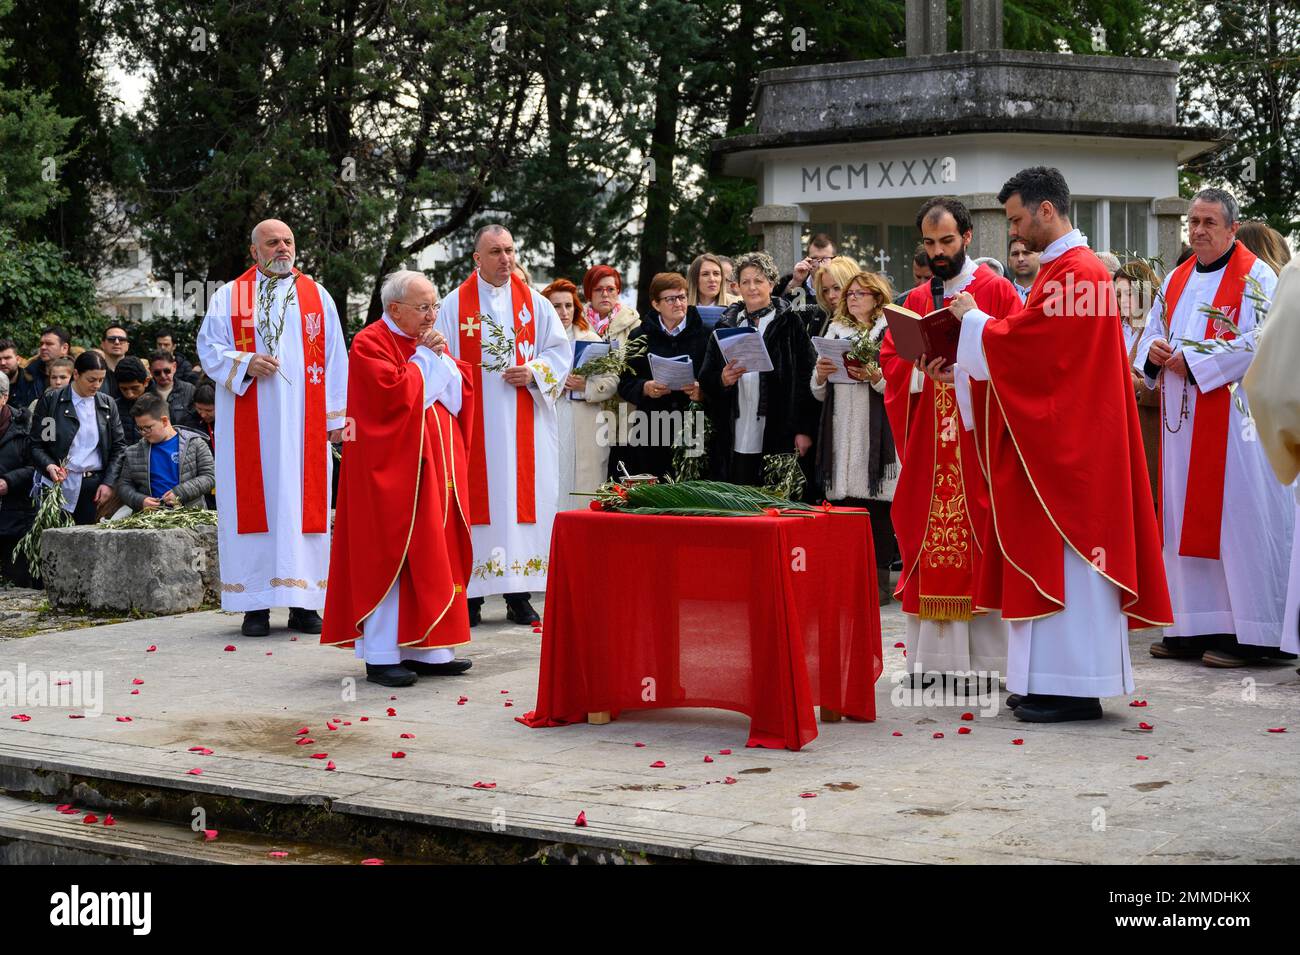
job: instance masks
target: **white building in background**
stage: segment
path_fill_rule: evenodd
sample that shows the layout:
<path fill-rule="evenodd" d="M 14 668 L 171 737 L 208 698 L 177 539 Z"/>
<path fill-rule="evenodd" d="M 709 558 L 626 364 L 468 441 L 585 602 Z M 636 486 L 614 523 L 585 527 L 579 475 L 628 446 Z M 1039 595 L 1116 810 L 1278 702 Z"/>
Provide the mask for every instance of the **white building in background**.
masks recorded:
<path fill-rule="evenodd" d="M 132 324 L 151 320 L 162 312 L 164 302 L 170 303 L 170 288 L 157 281 L 152 273 L 152 258 L 136 233 L 119 240 L 110 257 L 110 267 L 97 281 L 97 302 L 101 311 L 107 316 Z"/>

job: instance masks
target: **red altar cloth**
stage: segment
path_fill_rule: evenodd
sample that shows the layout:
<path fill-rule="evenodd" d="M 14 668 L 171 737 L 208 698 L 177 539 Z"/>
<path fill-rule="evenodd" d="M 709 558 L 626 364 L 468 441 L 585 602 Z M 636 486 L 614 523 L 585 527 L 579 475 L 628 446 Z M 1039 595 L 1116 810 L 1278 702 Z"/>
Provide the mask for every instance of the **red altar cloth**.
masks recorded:
<path fill-rule="evenodd" d="M 874 685 L 882 670 L 880 619 L 872 539 L 866 511 L 798 517 L 711 518 L 570 511 L 557 514 L 552 535 L 537 707 L 518 721 L 534 727 L 586 722 L 587 713 L 673 707 L 711 707 L 738 711 L 752 717 L 748 745 L 797 750 L 817 736 L 815 705 L 861 720 L 875 719 Z"/>

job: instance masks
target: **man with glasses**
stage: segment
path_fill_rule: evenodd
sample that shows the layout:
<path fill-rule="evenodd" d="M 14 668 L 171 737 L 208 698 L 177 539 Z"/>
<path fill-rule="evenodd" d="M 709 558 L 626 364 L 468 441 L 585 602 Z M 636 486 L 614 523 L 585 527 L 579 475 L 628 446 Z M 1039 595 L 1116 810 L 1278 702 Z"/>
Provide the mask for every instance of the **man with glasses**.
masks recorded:
<path fill-rule="evenodd" d="M 242 633 L 251 637 L 269 634 L 269 608 L 289 606 L 289 627 L 304 633 L 320 633 L 329 563 L 329 520 L 332 465 L 331 442 L 342 442 L 345 432 L 348 356 L 336 306 L 326 289 L 294 267 L 296 252 L 293 232 L 283 221 L 263 220 L 253 229 L 249 250 L 254 266 L 212 296 L 197 341 L 201 365 L 216 386 L 215 437 L 222 610 L 245 612 Z"/>
<path fill-rule="evenodd" d="M 157 351 L 150 357 L 150 370 L 151 382 L 148 387 L 148 392 L 161 398 L 168 406 L 171 424 L 182 427 L 196 429 L 201 425 L 189 409 L 193 402 L 194 386 L 188 382 L 178 379 L 176 358 L 171 352 Z"/>
<path fill-rule="evenodd" d="M 781 278 L 774 289 L 773 297 L 791 298 L 798 288 L 803 288 L 807 301 L 815 301 L 815 294 L 813 284 L 817 269 L 829 262 L 836 254 L 834 242 L 827 233 L 817 233 L 809 240 L 806 257 L 796 264 L 792 273 Z"/>
<path fill-rule="evenodd" d="M 129 352 L 129 339 L 124 325 L 114 323 L 107 326 L 103 334 L 100 347 L 108 367 L 101 391 L 115 399 L 120 397 L 116 376 L 117 363 Z"/>
<path fill-rule="evenodd" d="M 470 668 L 472 661 L 455 659 L 455 647 L 470 642 L 469 619 L 465 590 L 472 564 L 467 443 L 475 406 L 470 365 L 449 356 L 445 336 L 434 326 L 440 308 L 436 289 L 420 271 L 401 270 L 386 276 L 381 288 L 384 315 L 355 336 L 350 357 L 349 408 L 356 432 L 345 453 L 331 555 L 331 580 L 321 641 L 324 645 L 353 648 L 356 657 L 365 661 L 368 681 L 385 686 L 410 686 L 421 676 L 455 676 Z M 376 533 L 377 525 L 403 529 L 401 533 Z"/>

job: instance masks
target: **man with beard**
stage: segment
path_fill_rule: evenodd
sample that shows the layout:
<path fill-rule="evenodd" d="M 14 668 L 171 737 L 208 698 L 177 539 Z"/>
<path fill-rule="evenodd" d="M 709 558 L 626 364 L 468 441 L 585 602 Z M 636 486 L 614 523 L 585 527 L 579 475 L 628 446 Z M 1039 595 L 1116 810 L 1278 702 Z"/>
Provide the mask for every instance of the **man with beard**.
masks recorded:
<path fill-rule="evenodd" d="M 891 513 L 904 563 L 897 591 L 906 615 L 907 668 L 912 674 L 942 674 L 945 679 L 959 680 L 976 670 L 988 681 L 1005 670 L 1008 633 L 998 612 L 977 608 L 974 598 L 981 562 L 988 547 L 988 488 L 978 460 L 970 406 L 972 389 L 982 397 L 983 383 L 971 383 L 957 366 L 944 367 L 944 359 L 920 360 L 915 367 L 898 355 L 887 331 L 879 358 L 886 380 L 886 404 L 902 467 Z M 968 291 L 988 314 L 1005 317 L 1020 309 L 1020 300 L 1009 282 L 966 255 L 972 238 L 972 218 L 963 203 L 952 197 L 935 197 L 923 204 L 916 217 L 932 279 L 911 290 L 903 306 L 922 315 Z"/>
<path fill-rule="evenodd" d="M 289 627 L 303 633 L 320 634 L 328 573 L 331 460 L 330 442 L 343 441 L 348 357 L 335 303 L 323 287 L 294 268 L 294 233 L 280 220 L 264 220 L 253 229 L 249 251 L 256 265 L 213 295 L 196 343 L 203 369 L 216 385 L 215 432 L 219 546 L 222 610 L 244 612 L 243 633 L 248 636 L 268 635 L 270 607 L 290 606 Z"/>
<path fill-rule="evenodd" d="M 1171 624 L 1172 617 L 1134 395 L 1110 274 L 1068 219 L 1070 192 L 1058 169 L 1034 166 L 1013 176 L 999 192 L 1012 232 L 1041 254 L 1041 272 L 1024 307 L 1003 318 L 986 313 L 968 291 L 958 294 L 950 306 L 962 319 L 957 363 L 973 380 L 989 384 L 973 394 L 977 443 L 988 480 L 992 533 L 988 535 L 977 595 L 978 606 L 1000 609 L 1008 625 L 1008 689 L 1021 700 L 1008 700 L 1018 718 L 1033 722 L 1101 719 L 1100 698 L 1133 691 L 1127 630 Z"/>

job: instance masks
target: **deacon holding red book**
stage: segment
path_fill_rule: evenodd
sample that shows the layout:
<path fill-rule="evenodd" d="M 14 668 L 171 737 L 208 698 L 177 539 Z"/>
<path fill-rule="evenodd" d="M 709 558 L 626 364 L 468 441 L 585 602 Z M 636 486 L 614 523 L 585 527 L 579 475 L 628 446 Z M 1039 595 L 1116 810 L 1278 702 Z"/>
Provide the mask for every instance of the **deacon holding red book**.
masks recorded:
<path fill-rule="evenodd" d="M 421 272 L 405 270 L 387 275 L 381 287 L 383 318 L 364 328 L 353 340 L 348 388 L 349 422 L 336 516 L 322 644 L 354 648 L 357 657 L 366 661 L 367 680 L 386 686 L 409 686 L 421 675 L 455 675 L 471 668 L 470 660 L 456 660 L 454 648 L 471 640 L 465 590 L 472 562 L 467 447 L 475 410 L 470 366 L 446 353 L 446 339 L 434 326 L 439 307 L 436 289 Z"/>
<path fill-rule="evenodd" d="M 990 548 L 987 483 L 978 461 L 970 404 L 972 393 L 986 386 L 981 382 L 972 383 L 959 367 L 924 355 L 919 368 L 896 353 L 892 333 L 886 333 L 879 360 L 886 379 L 886 408 L 903 464 L 891 511 L 904 564 L 897 591 L 906 617 L 906 665 L 910 673 L 957 681 L 976 674 L 989 681 L 1006 669 L 1007 631 L 998 611 L 975 607 L 975 587 L 984 553 Z M 1022 307 L 1012 283 L 966 255 L 973 233 L 970 211 L 955 197 L 934 197 L 923 204 L 916 217 L 933 279 L 912 289 L 903 306 L 921 315 L 948 304 L 961 292 L 969 293 L 985 314 L 1005 318 Z"/>
<path fill-rule="evenodd" d="M 981 570 L 976 605 L 1000 610 L 1009 627 L 1007 685 L 1016 717 L 1038 723 L 1102 718 L 1101 698 L 1133 691 L 1127 630 L 1170 625 L 1173 619 L 1118 307 L 1109 273 L 1068 218 L 1070 190 L 1055 168 L 1031 167 L 1010 178 L 999 194 L 1010 225 L 1010 237 L 1041 253 L 1041 268 L 1023 309 L 1005 318 L 988 315 L 968 292 L 960 293 L 950 306 L 963 320 L 957 362 L 975 380 L 989 383 L 973 398 L 977 445 L 989 480 L 992 541 Z"/>

